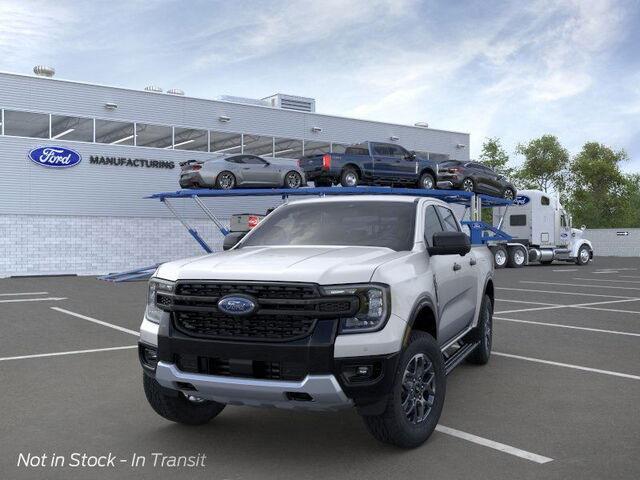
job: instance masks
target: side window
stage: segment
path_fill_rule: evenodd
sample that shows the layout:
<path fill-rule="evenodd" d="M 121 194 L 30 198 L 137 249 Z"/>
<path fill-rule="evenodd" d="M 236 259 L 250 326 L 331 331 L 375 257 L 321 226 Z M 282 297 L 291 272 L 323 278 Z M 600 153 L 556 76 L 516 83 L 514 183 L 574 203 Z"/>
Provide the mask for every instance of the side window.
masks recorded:
<path fill-rule="evenodd" d="M 408 154 L 402 147 L 393 145 L 391 145 L 387 147 L 389 151 L 390 156 L 391 156 L 402 159 Z"/>
<path fill-rule="evenodd" d="M 440 221 L 439 217 L 434 207 L 430 205 L 426 208 L 425 215 L 425 231 L 424 235 L 427 246 L 433 246 L 433 236 L 435 233 L 443 231 L 442 225 Z"/>
<path fill-rule="evenodd" d="M 384 156 L 389 156 L 391 153 L 386 145 L 377 144 L 373 144 L 373 148 L 375 155 Z"/>
<path fill-rule="evenodd" d="M 541 205 L 546 206 L 550 205 L 550 201 L 549 197 L 543 196 L 541 198 Z"/>
<path fill-rule="evenodd" d="M 453 213 L 450 209 L 444 207 L 438 206 L 437 208 L 440 215 L 442 221 L 442 225 L 445 231 L 454 232 L 459 232 L 460 230 L 458 223 Z"/>
<path fill-rule="evenodd" d="M 566 227 L 567 225 L 566 218 L 564 214 L 562 216 L 561 214 L 560 221 L 561 227 Z"/>
<path fill-rule="evenodd" d="M 268 162 L 258 157 L 254 156 L 245 156 L 242 163 L 248 164 L 259 165 L 264 165 Z"/>
<path fill-rule="evenodd" d="M 229 157 L 225 159 L 227 162 L 240 164 L 243 163 L 244 163 L 243 158 L 242 156 L 235 156 L 233 157 Z"/>
<path fill-rule="evenodd" d="M 526 226 L 526 215 L 524 214 L 519 214 L 515 215 L 510 215 L 510 226 Z"/>

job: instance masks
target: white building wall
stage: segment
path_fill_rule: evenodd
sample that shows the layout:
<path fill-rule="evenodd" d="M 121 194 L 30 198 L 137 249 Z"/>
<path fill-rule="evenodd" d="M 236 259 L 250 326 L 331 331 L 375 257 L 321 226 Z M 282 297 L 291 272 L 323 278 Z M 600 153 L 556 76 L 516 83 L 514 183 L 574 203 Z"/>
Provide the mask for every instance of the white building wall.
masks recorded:
<path fill-rule="evenodd" d="M 640 257 L 640 228 L 620 228 L 618 229 L 587 229 L 584 234 L 584 237 L 592 242 L 594 249 L 594 255 L 596 259 L 599 256 Z"/>

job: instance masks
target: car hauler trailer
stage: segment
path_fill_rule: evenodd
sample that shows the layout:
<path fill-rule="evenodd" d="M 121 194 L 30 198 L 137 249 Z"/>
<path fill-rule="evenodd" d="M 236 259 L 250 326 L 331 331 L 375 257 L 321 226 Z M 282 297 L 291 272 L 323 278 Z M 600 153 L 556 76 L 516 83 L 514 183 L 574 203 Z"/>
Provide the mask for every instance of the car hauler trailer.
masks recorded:
<path fill-rule="evenodd" d="M 495 268 L 510 267 L 519 267 L 532 263 L 550 264 L 555 260 L 585 265 L 593 259 L 593 248 L 591 242 L 583 237 L 585 226 L 578 229 L 572 227 L 572 219 L 561 204 L 558 198 L 538 190 L 521 190 L 511 206 L 495 208 L 492 212 L 494 227 L 508 235 L 510 240 L 499 242 L 487 242 L 494 255 Z"/>

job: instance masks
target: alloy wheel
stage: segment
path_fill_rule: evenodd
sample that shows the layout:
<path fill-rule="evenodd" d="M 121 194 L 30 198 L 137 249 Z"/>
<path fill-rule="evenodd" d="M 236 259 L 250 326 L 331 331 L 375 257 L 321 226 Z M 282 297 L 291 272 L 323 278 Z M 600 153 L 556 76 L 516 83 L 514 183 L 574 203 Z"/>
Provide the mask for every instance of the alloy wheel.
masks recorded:
<path fill-rule="evenodd" d="M 405 369 L 402 380 L 401 403 L 403 412 L 408 421 L 413 424 L 418 424 L 422 422 L 427 418 L 433 407 L 435 402 L 436 385 L 435 380 L 435 370 L 432 362 L 424 353 L 420 353 L 413 356 L 409 361 Z"/>
<path fill-rule="evenodd" d="M 235 183 L 235 179 L 233 177 L 230 173 L 222 173 L 220 176 L 219 180 L 219 184 L 221 189 L 232 189 Z"/>
<path fill-rule="evenodd" d="M 473 190 L 474 185 L 472 180 L 470 179 L 465 179 L 463 182 L 462 186 L 463 190 L 468 192 L 472 192 Z"/>
<path fill-rule="evenodd" d="M 301 179 L 300 175 L 296 172 L 289 172 L 286 177 L 286 181 L 288 188 L 295 189 L 301 186 Z"/>
<path fill-rule="evenodd" d="M 355 173 L 351 172 L 350 172 L 345 175 L 345 182 L 349 187 L 353 187 L 357 185 L 357 177 Z"/>
<path fill-rule="evenodd" d="M 589 257 L 590 257 L 588 249 L 584 248 L 583 247 L 580 251 L 580 259 L 583 263 L 587 263 L 589 261 Z"/>
<path fill-rule="evenodd" d="M 425 189 L 433 189 L 434 185 L 434 181 L 431 177 L 427 175 L 426 177 L 425 175 L 422 181 L 422 188 Z"/>
<path fill-rule="evenodd" d="M 500 249 L 495 252 L 495 262 L 496 264 L 501 266 L 505 264 L 507 260 L 507 256 L 504 250 Z"/>
<path fill-rule="evenodd" d="M 508 200 L 513 200 L 514 196 L 514 194 L 513 190 L 509 189 L 506 189 L 504 193 L 503 197 Z"/>

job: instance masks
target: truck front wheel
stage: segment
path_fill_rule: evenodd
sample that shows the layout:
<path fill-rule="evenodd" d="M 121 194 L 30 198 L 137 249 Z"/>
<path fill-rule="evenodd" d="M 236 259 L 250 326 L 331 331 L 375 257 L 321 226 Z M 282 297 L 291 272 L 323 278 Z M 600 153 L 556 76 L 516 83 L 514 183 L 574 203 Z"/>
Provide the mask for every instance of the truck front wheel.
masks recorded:
<path fill-rule="evenodd" d="M 182 392 L 176 392 L 178 395 L 170 395 L 166 394 L 156 380 L 143 373 L 143 385 L 145 394 L 148 401 L 156 413 L 168 420 L 179 423 L 190 425 L 201 425 L 207 423 L 216 416 L 224 409 L 225 405 L 217 402 L 192 398 L 187 398 Z"/>
<path fill-rule="evenodd" d="M 580 265 L 584 265 L 588 264 L 591 258 L 590 250 L 589 249 L 586 245 L 582 245 L 578 251 L 578 253 L 576 259 L 576 264 Z"/>
<path fill-rule="evenodd" d="M 402 353 L 395 376 L 393 388 L 389 396 L 383 413 L 375 416 L 363 416 L 364 423 L 369 431 L 377 440 L 404 448 L 416 448 L 426 441 L 435 429 L 444 404 L 446 385 L 446 377 L 443 358 L 435 339 L 424 331 L 413 331 L 410 337 L 409 344 Z"/>

